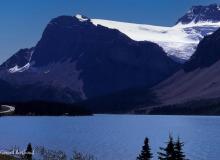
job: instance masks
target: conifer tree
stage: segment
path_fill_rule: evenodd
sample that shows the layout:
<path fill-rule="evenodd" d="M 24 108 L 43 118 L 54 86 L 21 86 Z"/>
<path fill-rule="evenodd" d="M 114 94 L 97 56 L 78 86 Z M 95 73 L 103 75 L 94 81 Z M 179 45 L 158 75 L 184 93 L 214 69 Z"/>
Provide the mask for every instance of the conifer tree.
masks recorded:
<path fill-rule="evenodd" d="M 185 157 L 183 150 L 184 143 L 180 141 L 180 140 L 179 136 L 177 140 L 175 143 L 174 147 L 176 156 L 176 160 L 186 160 Z"/>
<path fill-rule="evenodd" d="M 158 159 L 161 160 L 176 160 L 174 145 L 173 139 L 171 135 L 169 137 L 169 142 L 168 140 L 166 148 L 162 148 L 162 147 L 160 148 L 161 152 L 158 152 L 158 156 L 159 154 Z"/>
<path fill-rule="evenodd" d="M 29 143 L 26 150 L 25 156 L 25 160 L 32 160 L 33 149 L 32 148 L 31 143 Z"/>
<path fill-rule="evenodd" d="M 137 158 L 137 160 L 151 160 L 149 159 L 153 158 L 149 144 L 149 139 L 147 138 L 145 138 L 144 145 L 142 148 L 142 150 L 140 154 Z"/>

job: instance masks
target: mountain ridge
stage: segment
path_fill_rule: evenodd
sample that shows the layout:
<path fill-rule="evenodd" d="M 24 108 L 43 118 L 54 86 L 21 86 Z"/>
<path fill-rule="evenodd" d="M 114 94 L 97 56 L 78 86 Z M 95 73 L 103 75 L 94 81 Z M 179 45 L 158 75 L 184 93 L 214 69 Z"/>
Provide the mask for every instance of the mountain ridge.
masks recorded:
<path fill-rule="evenodd" d="M 130 88 L 143 87 L 150 87 L 167 77 L 177 70 L 180 65 L 169 58 L 160 46 L 154 43 L 145 41 L 145 42 L 134 41 L 124 34 L 115 29 L 110 29 L 100 25 L 94 25 L 89 19 L 69 16 L 60 16 L 50 21 L 43 33 L 41 40 L 37 44 L 32 51 L 28 50 L 21 50 L 25 53 L 19 52 L 21 56 L 31 53 L 30 58 L 24 62 L 28 63 L 24 65 L 23 60 L 17 64 L 12 61 L 14 59 L 21 60 L 17 58 L 17 54 L 13 56 L 1 66 L 0 78 L 16 86 L 23 86 L 25 85 L 34 86 L 29 88 L 29 92 L 37 92 L 34 84 L 40 84 L 40 87 L 49 87 L 58 91 L 65 91 L 59 96 L 70 95 L 70 102 L 72 102 L 109 94 Z M 43 90 L 40 96 L 44 96 Z M 76 94 L 76 97 L 71 97 Z"/>

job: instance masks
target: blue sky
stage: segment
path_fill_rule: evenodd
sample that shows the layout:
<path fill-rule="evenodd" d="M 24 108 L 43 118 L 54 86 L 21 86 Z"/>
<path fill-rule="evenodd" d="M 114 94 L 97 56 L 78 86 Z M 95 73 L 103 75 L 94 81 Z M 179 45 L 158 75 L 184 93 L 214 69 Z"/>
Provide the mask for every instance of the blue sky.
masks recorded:
<path fill-rule="evenodd" d="M 51 19 L 60 15 L 73 15 L 80 13 L 92 18 L 99 18 L 123 21 L 141 23 L 160 25 L 170 26 L 174 24 L 180 16 L 181 16 L 193 5 L 205 5 L 213 3 L 217 3 L 220 4 L 220 0 L 1 0 L 0 5 L 0 21 L 1 19 L 0 28 L 0 63 L 5 60 L 21 48 L 25 48 L 34 46 L 40 38 L 45 27 Z"/>

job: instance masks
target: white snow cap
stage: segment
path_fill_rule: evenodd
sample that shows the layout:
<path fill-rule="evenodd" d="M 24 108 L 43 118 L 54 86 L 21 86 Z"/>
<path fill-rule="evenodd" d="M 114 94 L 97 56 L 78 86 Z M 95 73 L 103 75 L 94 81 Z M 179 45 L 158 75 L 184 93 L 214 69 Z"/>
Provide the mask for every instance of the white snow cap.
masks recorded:
<path fill-rule="evenodd" d="M 78 13 L 75 17 L 80 21 L 83 22 L 89 20 L 87 17 L 79 14 Z"/>

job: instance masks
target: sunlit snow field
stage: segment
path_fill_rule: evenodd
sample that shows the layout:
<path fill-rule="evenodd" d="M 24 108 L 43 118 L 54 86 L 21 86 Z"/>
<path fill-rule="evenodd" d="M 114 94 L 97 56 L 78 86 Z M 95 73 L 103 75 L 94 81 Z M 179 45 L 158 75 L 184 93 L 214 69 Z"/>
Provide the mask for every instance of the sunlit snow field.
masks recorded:
<path fill-rule="evenodd" d="M 193 20 L 190 24 L 185 24 L 179 23 L 170 27 L 158 26 L 143 24 L 139 24 L 123 22 L 119 22 L 115 21 L 98 19 L 91 19 L 91 22 L 96 25 L 101 25 L 109 28 L 116 29 L 125 34 L 132 39 L 138 41 L 150 41 L 156 43 L 164 49 L 169 56 L 173 56 L 179 59 L 188 60 L 195 51 L 198 44 L 201 39 L 206 35 L 212 34 L 215 31 L 220 27 L 220 23 L 218 22 L 216 23 L 207 21 L 196 23 Z M 80 19 L 80 14 L 76 16 Z"/>

